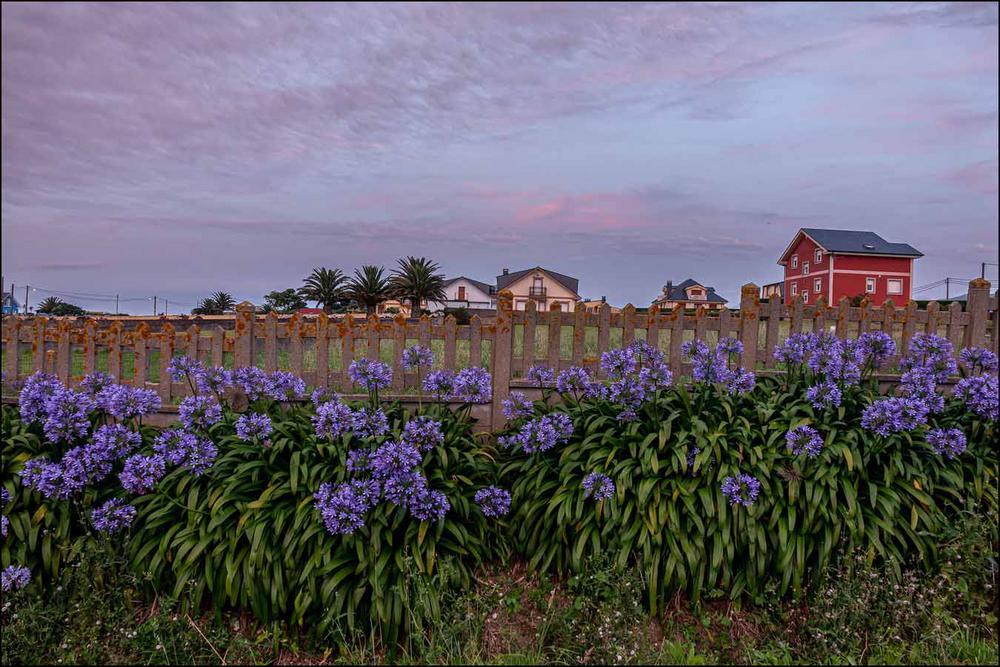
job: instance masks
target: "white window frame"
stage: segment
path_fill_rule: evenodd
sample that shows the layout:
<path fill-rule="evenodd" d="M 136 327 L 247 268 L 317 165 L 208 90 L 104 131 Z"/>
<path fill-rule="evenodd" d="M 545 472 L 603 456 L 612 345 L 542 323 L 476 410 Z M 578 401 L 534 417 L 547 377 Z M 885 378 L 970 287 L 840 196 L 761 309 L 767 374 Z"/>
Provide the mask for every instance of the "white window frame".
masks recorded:
<path fill-rule="evenodd" d="M 809 299 L 809 291 L 805 289 L 802 293 L 803 301 L 804 303 L 808 303 Z"/>
<path fill-rule="evenodd" d="M 887 280 L 887 295 L 903 295 L 903 278 L 891 278 Z M 894 289 L 893 286 L 894 284 L 898 285 L 898 289 Z"/>
<path fill-rule="evenodd" d="M 798 293 L 797 286 L 797 282 L 792 282 L 791 285 L 791 295 L 795 297 Z"/>
<path fill-rule="evenodd" d="M 798 267 L 798 255 L 794 253 L 791 257 L 791 268 L 793 269 L 797 269 Z"/>
<path fill-rule="evenodd" d="M 822 293 L 822 285 L 821 278 L 815 278 L 814 281 L 814 292 L 818 294 Z"/>
<path fill-rule="evenodd" d="M 815 251 L 814 257 L 815 261 L 816 264 L 820 264 L 822 261 L 823 257 L 823 253 L 822 249 L 818 248 Z"/>
<path fill-rule="evenodd" d="M 802 275 L 809 275 L 810 273 L 810 263 L 806 260 L 804 263 L 803 261 Z"/>
<path fill-rule="evenodd" d="M 877 287 L 877 281 L 875 277 L 866 277 L 865 282 L 865 294 L 875 294 Z"/>

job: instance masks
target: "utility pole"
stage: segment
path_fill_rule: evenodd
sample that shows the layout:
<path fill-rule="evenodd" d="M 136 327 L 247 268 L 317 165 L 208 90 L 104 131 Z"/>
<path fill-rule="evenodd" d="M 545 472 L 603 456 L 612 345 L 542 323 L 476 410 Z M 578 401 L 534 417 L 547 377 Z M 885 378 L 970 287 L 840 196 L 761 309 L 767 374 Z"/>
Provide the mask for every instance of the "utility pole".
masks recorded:
<path fill-rule="evenodd" d="M 153 295 L 153 316 L 156 316 L 157 312 L 157 296 Z"/>
<path fill-rule="evenodd" d="M 28 301 L 29 287 L 31 286 L 26 285 L 25 288 L 25 293 L 24 314 L 27 315 L 28 313 Z"/>
<path fill-rule="evenodd" d="M 950 294 L 949 290 L 950 286 L 950 278 L 946 277 L 945 281 L 946 285 L 946 300 L 949 300 Z"/>
<path fill-rule="evenodd" d="M 115 304 L 116 302 L 115 310 L 115 314 L 118 315 L 119 313 L 119 296 L 117 293 L 115 296 Z"/>
<path fill-rule="evenodd" d="M 164 304 L 163 314 L 166 315 L 168 314 L 169 302 L 165 297 Z"/>

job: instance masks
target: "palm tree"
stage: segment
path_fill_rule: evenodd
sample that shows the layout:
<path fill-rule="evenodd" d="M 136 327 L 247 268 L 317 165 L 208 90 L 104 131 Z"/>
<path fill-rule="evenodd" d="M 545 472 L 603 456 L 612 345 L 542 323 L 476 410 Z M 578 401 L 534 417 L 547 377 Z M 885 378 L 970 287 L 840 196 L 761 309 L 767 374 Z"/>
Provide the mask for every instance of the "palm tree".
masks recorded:
<path fill-rule="evenodd" d="M 200 302 L 199 306 L 192 310 L 192 314 L 201 315 L 219 315 L 234 309 L 236 304 L 235 300 L 230 294 L 223 292 L 216 292 L 204 299 Z"/>
<path fill-rule="evenodd" d="M 333 312 L 334 307 L 344 300 L 348 278 L 338 269 L 330 269 L 324 267 L 314 269 L 310 275 L 304 279 L 304 286 L 297 291 L 306 300 L 315 302 L 328 314 Z"/>
<path fill-rule="evenodd" d="M 394 295 L 401 299 L 409 302 L 411 307 L 411 316 L 417 316 L 422 301 L 441 301 L 445 300 L 444 283 L 444 276 L 439 273 L 440 268 L 438 264 L 426 258 L 409 257 L 398 260 L 398 267 L 394 272 L 391 281 Z"/>
<path fill-rule="evenodd" d="M 375 312 L 378 304 L 390 299 L 392 292 L 390 282 L 384 275 L 384 268 L 371 265 L 363 265 L 360 270 L 356 269 L 347 289 L 347 294 L 359 305 L 363 306 L 369 314 Z"/>
<path fill-rule="evenodd" d="M 36 312 L 40 314 L 52 314 L 56 312 L 64 302 L 56 296 L 50 296 L 43 300 L 36 309 Z"/>

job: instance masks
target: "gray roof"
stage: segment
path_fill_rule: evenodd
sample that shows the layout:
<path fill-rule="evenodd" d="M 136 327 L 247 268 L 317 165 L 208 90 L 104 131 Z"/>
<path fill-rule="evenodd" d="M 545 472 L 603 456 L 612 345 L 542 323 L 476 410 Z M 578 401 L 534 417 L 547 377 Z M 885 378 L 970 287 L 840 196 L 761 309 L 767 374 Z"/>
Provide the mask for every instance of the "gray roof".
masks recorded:
<path fill-rule="evenodd" d="M 504 274 L 497 276 L 497 291 L 500 291 L 515 281 L 532 272 L 538 270 L 544 271 L 566 288 L 578 295 L 578 279 L 561 274 L 539 266 L 524 270 Z"/>
<path fill-rule="evenodd" d="M 459 280 L 464 279 L 487 294 L 492 294 L 495 290 L 494 286 L 481 281 L 474 280 L 465 276 L 460 276 L 446 279 L 444 285 L 446 287 Z"/>
<path fill-rule="evenodd" d="M 801 231 L 805 233 L 828 252 L 835 253 L 869 254 L 874 255 L 892 255 L 906 257 L 920 257 L 924 255 L 908 244 L 904 243 L 892 243 L 888 242 L 874 232 L 866 231 L 819 229 L 812 228 L 802 228 Z"/>
<path fill-rule="evenodd" d="M 725 303 L 728 301 L 716 293 L 714 287 L 706 286 L 690 278 L 678 284 L 672 284 L 669 291 L 665 291 L 654 300 L 654 302 L 673 301 L 703 301 L 713 303 Z M 688 298 L 685 289 L 697 285 L 704 287 L 707 291 L 705 300 L 692 300 Z"/>

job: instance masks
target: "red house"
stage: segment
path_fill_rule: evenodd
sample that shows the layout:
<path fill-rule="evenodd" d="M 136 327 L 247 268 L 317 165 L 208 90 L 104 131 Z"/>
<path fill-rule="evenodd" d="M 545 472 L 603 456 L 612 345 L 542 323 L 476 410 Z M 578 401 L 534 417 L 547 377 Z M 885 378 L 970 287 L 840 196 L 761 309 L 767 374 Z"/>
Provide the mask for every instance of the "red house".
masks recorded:
<path fill-rule="evenodd" d="M 911 299 L 913 260 L 924 255 L 906 243 L 889 243 L 873 232 L 861 231 L 801 228 L 777 262 L 784 267 L 784 302 L 789 305 L 796 296 L 801 296 L 805 303 L 815 302 L 821 295 L 828 304 L 835 304 L 843 297 L 864 296 L 874 305 L 880 305 L 890 299 L 897 305 L 905 304 Z"/>

